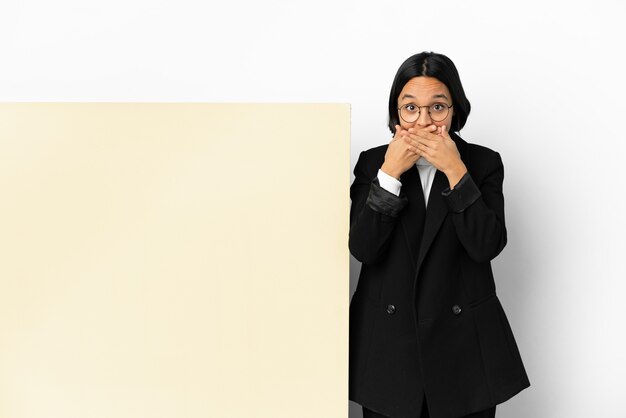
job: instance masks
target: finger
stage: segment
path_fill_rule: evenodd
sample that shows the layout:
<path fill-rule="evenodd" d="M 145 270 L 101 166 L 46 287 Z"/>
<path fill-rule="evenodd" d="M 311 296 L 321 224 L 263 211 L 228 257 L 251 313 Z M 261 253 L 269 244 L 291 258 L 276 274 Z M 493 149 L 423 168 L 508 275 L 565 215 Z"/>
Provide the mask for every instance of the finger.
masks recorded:
<path fill-rule="evenodd" d="M 449 127 L 445 125 L 442 125 L 440 129 L 440 135 L 446 138 L 450 138 L 451 139 L 449 135 Z"/>
<path fill-rule="evenodd" d="M 397 138 L 402 137 L 402 136 L 407 134 L 408 132 L 399 125 L 396 125 L 396 131 L 394 135 L 394 138 Z"/>
<path fill-rule="evenodd" d="M 419 151 L 417 147 L 418 146 L 417 142 L 416 142 L 412 140 L 407 136 L 403 136 L 401 137 L 405 144 L 405 149 L 410 152 L 413 153 L 419 153 Z"/>
<path fill-rule="evenodd" d="M 441 137 L 437 131 L 436 129 L 434 132 L 430 132 L 427 130 L 418 130 L 411 134 L 413 135 L 433 141 L 438 141 L 442 138 Z"/>
<path fill-rule="evenodd" d="M 441 140 L 441 136 L 436 136 L 435 138 L 429 137 L 420 136 L 416 134 L 409 134 L 408 137 L 413 140 L 417 142 L 421 143 L 429 147 L 433 147 L 437 145 Z"/>
<path fill-rule="evenodd" d="M 415 150 L 415 152 L 421 155 L 423 151 L 429 150 L 429 147 L 426 145 L 417 141 L 411 140 L 412 139 L 407 139 L 407 143 Z"/>
<path fill-rule="evenodd" d="M 407 150 L 413 154 L 417 155 L 421 155 L 421 151 L 419 150 L 417 146 L 411 145 L 407 145 Z"/>
<path fill-rule="evenodd" d="M 422 129 L 420 129 L 410 128 L 406 131 L 408 135 L 429 137 L 427 136 L 431 135 L 436 135 L 437 133 L 437 128 L 435 125 L 431 125 L 427 127 Z"/>
<path fill-rule="evenodd" d="M 420 152 L 422 156 L 427 157 L 425 156 L 431 157 L 433 154 L 433 150 L 422 143 L 418 143 L 417 148 L 419 152 Z"/>
<path fill-rule="evenodd" d="M 413 128 L 409 128 L 408 131 L 410 133 L 415 133 L 418 131 L 423 131 L 427 132 L 436 133 L 436 132 L 438 128 L 436 125 L 432 124 L 422 128 L 417 129 Z"/>
<path fill-rule="evenodd" d="M 418 141 L 412 138 L 411 137 L 410 135 L 407 135 L 402 137 L 402 139 L 408 144 L 412 146 L 416 147 L 418 143 Z"/>
<path fill-rule="evenodd" d="M 398 126 L 398 129 L 394 135 L 393 139 L 394 141 L 404 137 L 407 133 L 407 131 Z"/>
<path fill-rule="evenodd" d="M 401 125 L 396 125 L 396 130 L 395 134 L 396 136 L 400 136 L 408 133 L 408 131 L 400 126 Z"/>

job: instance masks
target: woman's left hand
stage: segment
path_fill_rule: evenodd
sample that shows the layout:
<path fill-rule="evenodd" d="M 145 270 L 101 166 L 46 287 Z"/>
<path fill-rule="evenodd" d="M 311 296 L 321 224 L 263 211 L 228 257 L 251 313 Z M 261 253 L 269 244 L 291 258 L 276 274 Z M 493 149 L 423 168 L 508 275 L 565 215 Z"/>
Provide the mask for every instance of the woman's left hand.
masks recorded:
<path fill-rule="evenodd" d="M 445 125 L 440 127 L 433 134 L 426 130 L 410 128 L 404 138 L 407 142 L 418 149 L 423 157 L 428 161 L 436 168 L 447 176 L 451 189 L 455 186 L 467 171 L 467 169 L 461 158 L 455 143 L 448 133 L 448 129 Z"/>

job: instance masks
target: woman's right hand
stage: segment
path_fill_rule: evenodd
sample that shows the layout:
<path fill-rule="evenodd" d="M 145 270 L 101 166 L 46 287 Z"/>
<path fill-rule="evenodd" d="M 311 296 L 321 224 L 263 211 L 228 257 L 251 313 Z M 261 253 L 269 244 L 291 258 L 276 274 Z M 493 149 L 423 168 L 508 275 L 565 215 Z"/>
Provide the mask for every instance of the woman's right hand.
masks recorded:
<path fill-rule="evenodd" d="M 395 125 L 396 132 L 387 149 L 384 162 L 381 168 L 383 172 L 399 180 L 400 176 L 412 166 L 414 165 L 421 155 L 420 150 L 410 145 L 403 137 L 408 135 L 408 131 L 403 129 L 400 125 Z M 433 124 L 426 128 L 426 129 L 431 131 L 436 128 Z"/>

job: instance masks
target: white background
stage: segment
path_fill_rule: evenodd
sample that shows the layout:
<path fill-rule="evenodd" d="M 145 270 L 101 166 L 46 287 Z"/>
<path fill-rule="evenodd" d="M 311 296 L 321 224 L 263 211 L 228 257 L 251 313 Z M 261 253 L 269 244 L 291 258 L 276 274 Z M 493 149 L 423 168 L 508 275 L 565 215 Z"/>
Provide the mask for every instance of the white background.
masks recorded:
<path fill-rule="evenodd" d="M 411 54 L 428 49 L 446 54 L 456 63 L 473 109 L 462 137 L 500 151 L 505 165 L 505 193 L 509 244 L 494 263 L 499 294 L 512 325 L 533 386 L 498 408 L 498 417 L 626 417 L 626 323 L 626 291 L 624 197 L 624 135 L 620 125 L 626 112 L 624 48 L 626 5 L 617 1 L 557 2 L 435 1 L 229 1 L 114 0 L 95 2 L 80 0 L 0 0 L 0 101 L 186 101 L 209 102 L 346 102 L 352 104 L 352 165 L 362 150 L 387 142 L 391 136 L 386 127 L 388 91 L 399 64 Z M 351 404 L 351 417 L 360 417 L 360 409 Z M 354 263 L 352 282 L 354 288 L 358 266 Z"/>

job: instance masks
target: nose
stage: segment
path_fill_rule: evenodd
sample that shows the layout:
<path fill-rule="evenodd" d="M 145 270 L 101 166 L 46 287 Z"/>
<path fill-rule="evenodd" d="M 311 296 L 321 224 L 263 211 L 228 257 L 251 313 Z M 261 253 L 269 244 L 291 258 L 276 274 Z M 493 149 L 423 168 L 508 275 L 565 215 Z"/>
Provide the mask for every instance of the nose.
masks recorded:
<path fill-rule="evenodd" d="M 429 125 L 432 124 L 432 121 L 429 114 L 428 109 L 424 108 L 423 107 L 420 111 L 418 118 L 415 123 L 416 123 L 416 125 L 424 127 Z"/>

